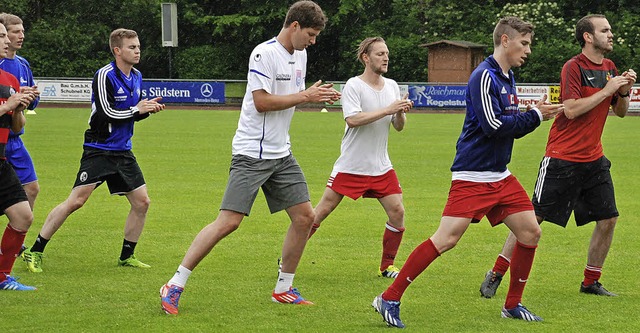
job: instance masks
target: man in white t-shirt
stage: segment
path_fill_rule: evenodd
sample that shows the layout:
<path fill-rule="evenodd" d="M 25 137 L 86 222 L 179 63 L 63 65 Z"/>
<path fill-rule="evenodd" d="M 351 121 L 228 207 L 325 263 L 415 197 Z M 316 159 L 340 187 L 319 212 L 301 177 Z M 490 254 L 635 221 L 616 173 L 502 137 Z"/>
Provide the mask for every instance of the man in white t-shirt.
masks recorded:
<path fill-rule="evenodd" d="M 306 65 L 307 61 L 306 47 L 315 44 L 316 38 L 324 28 L 327 20 L 321 8 L 313 1 L 298 1 L 289 8 L 283 27 L 278 36 L 257 46 L 252 52 L 249 62 L 248 82 L 237 130 L 232 143 L 232 158 L 229 178 L 219 214 L 215 221 L 203 228 L 193 241 L 175 275 L 160 289 L 162 309 L 168 314 L 177 314 L 179 299 L 190 273 L 218 242 L 238 228 L 244 217 L 248 215 L 261 187 L 271 212 L 286 211 L 292 222 L 285 239 L 282 252 L 284 262 L 272 295 L 273 302 L 292 304 L 314 304 L 301 297 L 297 289 L 292 287 L 294 274 L 304 249 L 314 218 L 314 214 L 305 177 L 291 152 L 288 132 L 295 106 L 307 102 L 325 102 L 332 103 L 340 98 L 340 93 L 333 89 L 331 84 L 321 84 L 321 80 L 305 90 Z"/>
<path fill-rule="evenodd" d="M 390 124 L 398 131 L 403 130 L 406 120 L 405 113 L 413 106 L 411 101 L 401 97 L 398 85 L 395 81 L 381 76 L 388 71 L 389 51 L 385 42 L 381 37 L 372 37 L 361 41 L 357 55 L 359 61 L 365 65 L 363 74 L 349 79 L 342 92 L 342 101 L 343 113 L 346 124 L 341 146 L 341 154 L 335 163 L 322 198 L 315 209 L 316 215 L 309 238 L 313 235 L 323 221 L 339 204 L 345 195 L 355 200 L 361 197 L 378 198 L 388 217 L 384 233 L 382 257 L 378 275 L 382 277 L 395 278 L 400 270 L 393 263 L 404 233 L 404 209 L 402 201 L 402 192 L 399 182 L 388 155 L 387 148 Z"/>

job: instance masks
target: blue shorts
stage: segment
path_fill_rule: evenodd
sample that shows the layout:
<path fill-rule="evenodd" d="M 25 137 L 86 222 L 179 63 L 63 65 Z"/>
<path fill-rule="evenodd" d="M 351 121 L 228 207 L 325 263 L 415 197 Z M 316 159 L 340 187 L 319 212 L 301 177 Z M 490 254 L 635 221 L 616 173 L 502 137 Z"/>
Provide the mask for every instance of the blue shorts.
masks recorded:
<path fill-rule="evenodd" d="M 19 136 L 10 136 L 6 145 L 5 154 L 7 160 L 13 168 L 18 176 L 22 185 L 25 185 L 34 182 L 38 180 L 33 162 L 28 151 Z"/>

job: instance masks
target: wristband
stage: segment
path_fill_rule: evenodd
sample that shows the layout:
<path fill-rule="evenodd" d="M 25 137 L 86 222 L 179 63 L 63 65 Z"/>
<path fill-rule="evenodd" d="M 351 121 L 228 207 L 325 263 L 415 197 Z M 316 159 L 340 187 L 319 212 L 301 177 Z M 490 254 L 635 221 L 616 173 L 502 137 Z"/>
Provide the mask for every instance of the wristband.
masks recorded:
<path fill-rule="evenodd" d="M 630 96 L 630 92 L 629 90 L 626 94 L 622 94 L 618 92 L 619 97 L 626 98 L 624 97 L 628 97 Z"/>

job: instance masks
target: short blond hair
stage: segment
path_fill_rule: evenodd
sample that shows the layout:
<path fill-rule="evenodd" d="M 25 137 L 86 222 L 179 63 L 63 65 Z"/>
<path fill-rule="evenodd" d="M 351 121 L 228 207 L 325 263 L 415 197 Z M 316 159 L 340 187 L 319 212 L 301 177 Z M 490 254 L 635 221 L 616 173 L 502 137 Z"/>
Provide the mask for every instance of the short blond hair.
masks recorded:
<path fill-rule="evenodd" d="M 23 24 L 23 22 L 21 18 L 15 15 L 8 13 L 0 13 L 0 23 L 4 25 L 6 27 L 14 25 Z"/>
<path fill-rule="evenodd" d="M 114 49 L 115 47 L 121 48 L 123 44 L 123 39 L 129 39 L 138 37 L 137 33 L 133 30 L 120 28 L 111 32 L 109 40 L 109 46 L 111 51 L 115 56 Z"/>

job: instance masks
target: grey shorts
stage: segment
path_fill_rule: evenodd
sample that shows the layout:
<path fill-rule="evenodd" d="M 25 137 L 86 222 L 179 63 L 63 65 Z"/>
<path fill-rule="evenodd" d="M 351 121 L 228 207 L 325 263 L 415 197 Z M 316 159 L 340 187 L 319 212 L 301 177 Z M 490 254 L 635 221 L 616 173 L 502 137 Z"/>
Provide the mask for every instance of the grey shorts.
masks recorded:
<path fill-rule="evenodd" d="M 278 159 L 258 159 L 242 155 L 234 155 L 231 162 L 229 178 L 220 209 L 234 211 L 248 215 L 257 196 L 258 191 L 261 187 L 271 213 L 280 211 L 301 203 L 310 201 L 309 190 L 303 173 L 295 158 L 291 155 Z"/>

